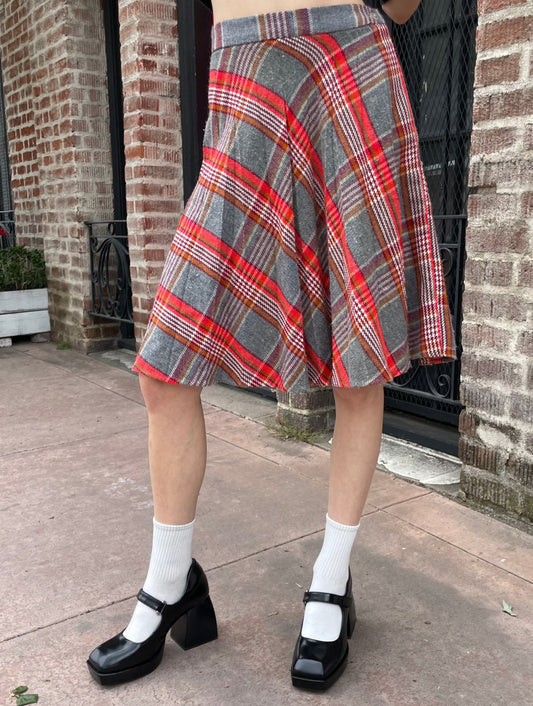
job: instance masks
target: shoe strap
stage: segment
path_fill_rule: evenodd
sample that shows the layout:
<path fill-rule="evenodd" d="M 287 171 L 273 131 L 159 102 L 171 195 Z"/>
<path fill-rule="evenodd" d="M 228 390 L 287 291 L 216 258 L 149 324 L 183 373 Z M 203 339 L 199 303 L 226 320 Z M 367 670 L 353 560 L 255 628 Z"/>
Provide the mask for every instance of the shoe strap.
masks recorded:
<path fill-rule="evenodd" d="M 305 605 L 309 602 L 320 602 L 337 605 L 346 608 L 350 607 L 354 597 L 351 595 L 340 596 L 335 594 L 312 591 L 305 591 L 303 601 Z"/>
<path fill-rule="evenodd" d="M 137 599 L 142 603 L 146 605 L 152 609 L 157 613 L 162 614 L 168 604 L 155 598 L 141 589 L 137 595 Z"/>

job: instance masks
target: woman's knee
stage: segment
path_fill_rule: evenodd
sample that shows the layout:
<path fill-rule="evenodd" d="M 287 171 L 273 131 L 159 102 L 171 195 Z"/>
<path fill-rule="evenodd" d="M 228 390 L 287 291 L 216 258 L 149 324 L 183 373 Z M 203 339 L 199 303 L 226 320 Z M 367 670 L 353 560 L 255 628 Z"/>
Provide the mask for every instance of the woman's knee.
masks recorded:
<path fill-rule="evenodd" d="M 364 408 L 365 405 L 373 403 L 382 403 L 384 386 L 382 384 L 360 387 L 348 388 L 334 387 L 333 390 L 336 406 L 351 407 L 358 409 Z"/>
<path fill-rule="evenodd" d="M 195 387 L 165 382 L 141 374 L 139 377 L 140 386 L 147 409 L 151 413 L 165 410 L 171 407 L 175 407 L 180 405 L 189 406 L 200 400 L 201 391 L 202 387 Z"/>

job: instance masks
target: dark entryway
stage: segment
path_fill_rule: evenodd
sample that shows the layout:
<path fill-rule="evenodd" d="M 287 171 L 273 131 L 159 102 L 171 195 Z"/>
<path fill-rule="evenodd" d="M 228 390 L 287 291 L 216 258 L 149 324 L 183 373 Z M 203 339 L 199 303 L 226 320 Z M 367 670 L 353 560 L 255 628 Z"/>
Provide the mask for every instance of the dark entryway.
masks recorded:
<path fill-rule="evenodd" d="M 86 221 L 90 246 L 91 279 L 92 287 L 92 309 L 90 313 L 95 316 L 120 322 L 119 347 L 135 348 L 129 252 L 128 247 L 124 141 L 123 98 L 120 47 L 120 30 L 118 8 L 118 0 L 105 0 L 102 4 L 106 44 L 107 73 L 113 181 L 113 221 Z"/>
<path fill-rule="evenodd" d="M 212 9 L 210 0 L 192 0 L 192 2 L 183 2 L 177 1 L 178 18 L 181 110 L 183 163 L 184 198 L 186 202 L 196 183 L 201 164 L 203 132 L 208 112 L 207 92 L 210 52 L 210 36 L 212 24 Z"/>

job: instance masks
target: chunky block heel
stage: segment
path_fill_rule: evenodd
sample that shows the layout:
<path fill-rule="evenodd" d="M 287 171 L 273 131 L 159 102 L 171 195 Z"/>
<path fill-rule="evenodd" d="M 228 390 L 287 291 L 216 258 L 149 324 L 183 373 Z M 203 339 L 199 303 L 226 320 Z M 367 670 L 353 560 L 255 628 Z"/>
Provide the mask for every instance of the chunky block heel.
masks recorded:
<path fill-rule="evenodd" d="M 215 639 L 217 635 L 216 619 L 210 598 L 207 577 L 198 563 L 193 559 L 188 573 L 185 593 L 181 599 L 173 604 L 167 604 L 148 594 L 142 588 L 138 594 L 138 600 L 160 614 L 161 618 L 159 626 L 144 642 L 138 643 L 129 640 L 121 633 L 103 643 L 93 650 L 88 659 L 88 668 L 93 678 L 101 684 L 120 684 L 143 676 L 155 670 L 162 660 L 167 633 L 171 630 L 173 639 L 185 650 Z"/>
<path fill-rule="evenodd" d="M 218 635 L 216 617 L 211 600 L 208 595 L 204 602 L 192 608 L 175 623 L 171 630 L 171 638 L 186 651 L 193 648 L 216 639 Z"/>
<path fill-rule="evenodd" d="M 355 602 L 352 600 L 349 610 L 347 624 L 347 633 L 348 639 L 351 639 L 355 628 L 356 621 L 356 617 Z"/>

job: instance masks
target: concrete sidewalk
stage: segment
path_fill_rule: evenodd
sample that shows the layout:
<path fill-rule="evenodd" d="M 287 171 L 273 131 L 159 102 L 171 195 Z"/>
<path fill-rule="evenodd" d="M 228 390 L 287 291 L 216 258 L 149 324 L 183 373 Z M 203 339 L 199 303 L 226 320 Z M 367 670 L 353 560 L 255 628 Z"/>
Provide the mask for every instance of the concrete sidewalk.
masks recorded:
<path fill-rule="evenodd" d="M 208 469 L 199 507 L 194 553 L 208 574 L 219 625 L 219 640 L 186 653 L 169 640 L 161 667 L 136 683 L 105 689 L 91 680 L 84 661 L 93 647 L 125 627 L 145 575 L 151 539 L 152 508 L 147 468 L 146 415 L 135 376 L 72 350 L 58 351 L 53 344 L 21 344 L 0 351 L 0 404 L 3 432 L 0 442 L 1 563 L 3 604 L 0 613 L 0 704 L 13 704 L 9 691 L 25 683 L 44 706 L 96 706 L 348 704 L 367 706 L 533 704 L 533 537 L 420 486 L 377 471 L 352 562 L 358 619 L 346 674 L 327 694 L 317 695 L 292 689 L 289 672 L 292 651 L 302 618 L 302 594 L 321 543 L 326 501 L 328 450 L 274 438 L 262 424 L 220 409 L 238 393 L 259 420 L 272 414 L 271 402 L 229 390 L 207 391 L 205 406 L 209 445 Z M 512 605 L 517 617 L 502 612 L 502 599 Z"/>

